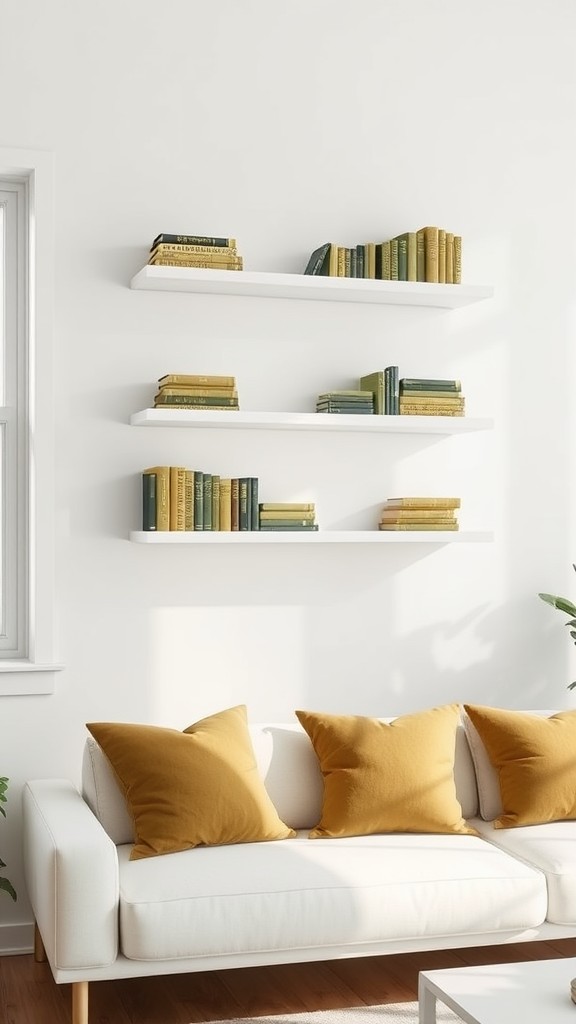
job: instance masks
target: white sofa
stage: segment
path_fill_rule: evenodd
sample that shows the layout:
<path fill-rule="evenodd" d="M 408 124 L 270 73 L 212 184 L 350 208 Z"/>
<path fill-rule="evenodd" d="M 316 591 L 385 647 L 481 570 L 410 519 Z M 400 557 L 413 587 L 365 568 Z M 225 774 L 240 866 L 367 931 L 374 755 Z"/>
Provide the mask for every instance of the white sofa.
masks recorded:
<path fill-rule="evenodd" d="M 26 883 L 37 926 L 36 958 L 46 955 L 57 983 L 72 983 L 74 1024 L 88 1023 L 88 982 L 100 980 L 532 940 L 576 936 L 576 821 L 500 830 L 480 817 L 474 760 L 463 726 L 458 727 L 455 763 L 456 790 L 465 817 L 480 835 L 391 834 L 309 841 L 307 832 L 320 820 L 323 781 L 311 742 L 300 724 L 251 724 L 250 733 L 262 778 L 281 819 L 299 832 L 295 839 L 193 849 L 139 860 L 129 860 L 134 826 L 109 764 L 93 737 L 86 739 L 81 792 L 68 780 L 43 779 L 27 782 L 23 797 L 24 848 Z"/>

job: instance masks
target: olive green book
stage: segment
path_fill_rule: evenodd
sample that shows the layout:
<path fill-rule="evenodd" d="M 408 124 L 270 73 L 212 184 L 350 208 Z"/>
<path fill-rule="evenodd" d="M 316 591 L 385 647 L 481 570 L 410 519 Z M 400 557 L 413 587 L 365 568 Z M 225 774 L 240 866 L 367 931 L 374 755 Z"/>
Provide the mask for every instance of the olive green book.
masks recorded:
<path fill-rule="evenodd" d="M 212 531 L 212 474 L 204 473 L 203 476 L 203 527 L 204 531 Z"/>
<path fill-rule="evenodd" d="M 385 412 L 385 374 L 383 369 L 363 376 L 359 380 L 359 389 L 369 391 L 374 395 L 374 404 L 373 408 L 374 414 L 383 415 Z"/>
<path fill-rule="evenodd" d="M 194 471 L 194 531 L 204 530 L 204 494 L 203 477 L 204 475 L 202 471 Z"/>
<path fill-rule="evenodd" d="M 220 476 L 212 474 L 212 531 L 220 531 Z"/>
<path fill-rule="evenodd" d="M 143 471 L 144 474 L 156 474 L 156 527 L 157 531 L 170 531 L 170 466 L 154 466 Z"/>

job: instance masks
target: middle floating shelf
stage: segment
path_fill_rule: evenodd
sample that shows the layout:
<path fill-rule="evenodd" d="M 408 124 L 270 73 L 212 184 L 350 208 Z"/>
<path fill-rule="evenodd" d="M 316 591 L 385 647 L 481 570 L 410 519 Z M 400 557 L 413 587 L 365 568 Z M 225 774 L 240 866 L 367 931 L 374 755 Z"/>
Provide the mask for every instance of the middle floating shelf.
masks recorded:
<path fill-rule="evenodd" d="M 151 408 L 132 413 L 129 424 L 135 426 L 192 428 L 330 431 L 374 433 L 435 434 L 456 434 L 493 429 L 494 421 L 489 418 L 438 416 L 367 415 L 311 413 L 220 411 L 173 409 L 167 410 Z"/>

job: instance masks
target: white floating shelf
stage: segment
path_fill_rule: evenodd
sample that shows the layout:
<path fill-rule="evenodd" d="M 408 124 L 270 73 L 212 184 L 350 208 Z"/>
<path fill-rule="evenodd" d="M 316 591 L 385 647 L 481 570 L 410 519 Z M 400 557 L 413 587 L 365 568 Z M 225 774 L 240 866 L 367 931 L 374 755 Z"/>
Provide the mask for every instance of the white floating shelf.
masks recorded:
<path fill-rule="evenodd" d="M 131 414 L 130 425 L 138 426 L 243 429 L 329 431 L 376 433 L 456 434 L 492 429 L 494 420 L 487 418 L 436 416 L 425 416 L 355 415 L 351 414 L 260 412 L 194 410 L 178 408 L 150 408 Z"/>
<path fill-rule="evenodd" d="M 327 530 L 307 533 L 303 531 L 271 531 L 213 532 L 193 531 L 189 532 L 175 531 L 150 532 L 146 531 L 132 531 L 129 536 L 130 542 L 146 544 L 253 544 L 286 543 L 311 544 L 334 543 L 365 543 L 369 544 L 410 543 L 444 544 L 458 542 L 467 542 L 476 543 L 493 541 L 493 533 L 484 531 L 392 531 Z"/>
<path fill-rule="evenodd" d="M 130 288 L 138 290 L 177 291 L 253 296 L 277 298 L 388 304 L 444 308 L 455 308 L 493 297 L 493 286 L 441 284 L 327 277 L 296 274 L 217 270 L 185 267 L 167 267 L 146 265 L 131 279 Z"/>

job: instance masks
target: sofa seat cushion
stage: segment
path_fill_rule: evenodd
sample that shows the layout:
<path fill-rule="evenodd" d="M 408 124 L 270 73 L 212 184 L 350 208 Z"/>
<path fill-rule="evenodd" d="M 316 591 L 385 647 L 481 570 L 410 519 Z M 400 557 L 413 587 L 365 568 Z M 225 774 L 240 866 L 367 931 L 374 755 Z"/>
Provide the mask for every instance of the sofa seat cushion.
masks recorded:
<path fill-rule="evenodd" d="M 548 898 L 547 920 L 556 924 L 574 926 L 576 922 L 576 825 L 575 821 L 562 821 L 536 825 L 495 830 L 492 823 L 478 820 L 473 823 L 485 837 L 501 849 L 514 855 L 543 872 L 547 880 Z"/>
<path fill-rule="evenodd" d="M 259 951 L 354 945 L 414 937 L 445 936 L 534 927 L 542 923 L 546 914 L 546 888 L 544 875 L 476 836 L 394 834 L 310 841 L 306 832 L 287 842 L 280 841 L 196 849 L 136 861 L 130 860 L 130 846 L 119 847 L 120 883 L 120 947 L 126 958 L 149 961 Z"/>

